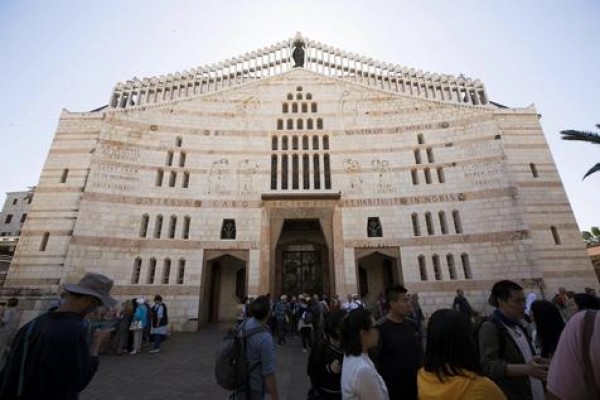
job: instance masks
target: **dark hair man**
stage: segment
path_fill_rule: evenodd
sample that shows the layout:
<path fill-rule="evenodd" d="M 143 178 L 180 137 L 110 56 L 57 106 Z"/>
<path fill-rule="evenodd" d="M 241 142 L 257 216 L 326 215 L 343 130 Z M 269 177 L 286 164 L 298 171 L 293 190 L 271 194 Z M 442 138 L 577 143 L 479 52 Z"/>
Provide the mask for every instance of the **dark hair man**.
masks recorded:
<path fill-rule="evenodd" d="M 516 283 L 509 280 L 502 280 L 494 284 L 488 303 L 496 308 L 491 317 L 480 325 L 478 336 L 481 362 L 484 373 L 498 384 L 508 399 L 545 399 L 544 390 L 542 384 L 547 375 L 548 361 L 536 355 L 531 340 L 527 331 L 519 322 L 524 316 L 525 310 L 525 298 L 522 287 Z"/>
<path fill-rule="evenodd" d="M 113 284 L 112 280 L 101 274 L 88 273 L 76 284 L 68 284 L 63 287 L 66 293 L 65 301 L 59 307 L 41 315 L 21 328 L 16 336 L 10 356 L 0 378 L 0 398 L 6 400 L 14 399 L 31 400 L 43 399 L 50 400 L 70 400 L 77 399 L 79 394 L 91 381 L 98 367 L 98 352 L 103 343 L 110 335 L 110 330 L 97 329 L 91 349 L 88 345 L 84 317 L 101 306 L 112 309 L 117 303 L 109 294 Z"/>
<path fill-rule="evenodd" d="M 417 382 L 417 374 L 422 362 L 422 347 L 421 338 L 416 323 L 409 318 L 412 310 L 410 297 L 406 288 L 401 285 L 394 285 L 386 289 L 385 294 L 389 309 L 387 316 L 378 321 L 380 335 L 376 358 L 377 370 L 383 378 L 388 389 L 390 399 L 418 399 Z"/>
<path fill-rule="evenodd" d="M 264 326 L 264 331 L 253 334 L 246 339 L 246 353 L 248 364 L 250 369 L 248 381 L 249 388 L 242 388 L 240 395 L 248 394 L 250 400 L 263 400 L 265 393 L 269 393 L 272 399 L 279 400 L 276 382 L 275 371 L 275 350 L 272 336 L 269 331 L 267 323 L 270 317 L 271 305 L 269 299 L 265 296 L 260 296 L 251 303 L 252 314 L 252 318 L 248 319 L 242 327 L 242 333 L 251 331 Z"/>
<path fill-rule="evenodd" d="M 168 328 L 168 317 L 167 308 L 163 301 L 162 296 L 156 295 L 154 298 L 154 304 L 151 309 L 151 329 L 150 334 L 154 344 L 153 348 L 147 352 L 151 353 L 156 353 L 160 352 L 160 346 L 167 334 Z"/>

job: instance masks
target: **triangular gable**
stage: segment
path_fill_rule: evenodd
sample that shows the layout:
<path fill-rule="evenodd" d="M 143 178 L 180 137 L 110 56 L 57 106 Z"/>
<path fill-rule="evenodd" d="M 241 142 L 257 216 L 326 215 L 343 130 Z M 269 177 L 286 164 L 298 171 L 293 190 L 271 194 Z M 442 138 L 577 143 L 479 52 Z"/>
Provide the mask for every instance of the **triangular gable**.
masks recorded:
<path fill-rule="evenodd" d="M 294 38 L 219 63 L 158 77 L 131 80 L 115 85 L 109 107 L 113 109 L 120 109 L 153 104 L 167 103 L 177 100 L 220 91 L 279 75 L 293 70 L 296 63 L 293 59 L 294 50 L 299 48 L 303 50 L 303 68 L 321 75 L 339 79 L 392 93 L 433 100 L 477 106 L 488 106 L 488 97 L 482 82 L 461 76 L 439 75 L 378 61 L 304 38 L 299 34 Z"/>

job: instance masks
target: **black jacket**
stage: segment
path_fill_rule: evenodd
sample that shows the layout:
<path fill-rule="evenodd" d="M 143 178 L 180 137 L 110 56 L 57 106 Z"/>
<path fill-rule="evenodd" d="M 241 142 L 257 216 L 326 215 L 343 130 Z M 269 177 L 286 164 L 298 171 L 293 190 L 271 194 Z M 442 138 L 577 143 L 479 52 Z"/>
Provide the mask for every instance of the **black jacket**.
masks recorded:
<path fill-rule="evenodd" d="M 319 392 L 320 399 L 341 399 L 341 368 L 339 373 L 335 373 L 330 369 L 330 365 L 337 359 L 341 367 L 342 366 L 344 355 L 340 349 L 323 336 L 318 341 L 311 351 L 308 362 L 307 373 L 310 379 L 313 389 Z"/>

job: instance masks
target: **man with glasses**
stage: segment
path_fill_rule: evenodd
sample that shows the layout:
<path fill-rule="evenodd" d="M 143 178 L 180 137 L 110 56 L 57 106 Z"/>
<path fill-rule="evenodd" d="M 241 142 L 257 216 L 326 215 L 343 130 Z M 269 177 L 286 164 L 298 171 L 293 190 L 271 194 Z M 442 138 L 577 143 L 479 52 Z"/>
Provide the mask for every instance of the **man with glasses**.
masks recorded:
<path fill-rule="evenodd" d="M 78 399 L 78 395 L 91 381 L 98 367 L 98 352 L 104 342 L 109 338 L 111 330 L 97 329 L 91 348 L 88 346 L 86 326 L 84 320 L 85 316 L 102 306 L 110 309 L 118 303 L 109 295 L 114 281 L 101 274 L 88 273 L 76 284 L 68 284 L 64 286 L 66 295 L 61 305 L 38 317 L 21 328 L 17 334 L 5 368 L 0 375 L 0 399 L 32 399 L 63 400 Z"/>

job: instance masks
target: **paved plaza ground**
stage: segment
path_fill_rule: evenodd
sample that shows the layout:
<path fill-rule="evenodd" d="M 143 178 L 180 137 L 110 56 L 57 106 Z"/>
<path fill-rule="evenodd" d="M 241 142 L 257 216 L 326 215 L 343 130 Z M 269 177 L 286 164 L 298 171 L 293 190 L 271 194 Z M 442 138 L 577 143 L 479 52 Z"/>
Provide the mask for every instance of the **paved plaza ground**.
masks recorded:
<path fill-rule="evenodd" d="M 135 355 L 101 355 L 99 369 L 90 385 L 81 393 L 80 400 L 137 400 L 226 399 L 228 393 L 217 385 L 214 379 L 214 352 L 225 332 L 225 327 L 208 327 L 196 333 L 175 333 L 162 346 L 162 351 L 158 354 L 143 353 Z M 282 347 L 277 347 L 277 377 L 279 392 L 282 399 L 296 400 L 305 399 L 309 386 L 309 382 L 305 372 L 308 354 L 302 352 L 301 339 L 288 339 L 288 344 Z"/>

